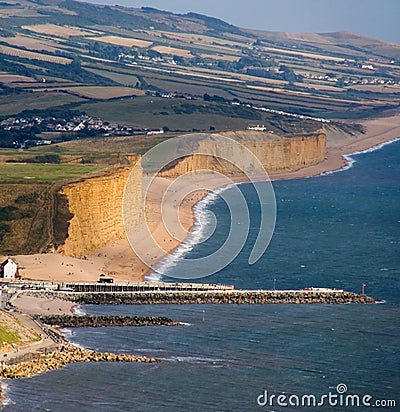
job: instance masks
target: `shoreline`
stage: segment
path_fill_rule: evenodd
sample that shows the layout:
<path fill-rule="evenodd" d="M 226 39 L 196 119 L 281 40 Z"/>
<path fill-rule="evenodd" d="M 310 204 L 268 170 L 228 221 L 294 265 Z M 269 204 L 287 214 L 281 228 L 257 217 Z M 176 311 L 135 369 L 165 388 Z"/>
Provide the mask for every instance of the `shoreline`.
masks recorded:
<path fill-rule="evenodd" d="M 344 138 L 338 139 L 327 133 L 327 148 L 325 160 L 317 164 L 300 168 L 295 170 L 269 173 L 270 182 L 282 180 L 300 179 L 328 175 L 334 173 L 338 173 L 350 169 L 356 161 L 352 159 L 352 155 L 357 155 L 368 152 L 378 150 L 387 145 L 400 140 L 400 115 L 367 120 L 362 123 L 367 129 L 365 134 L 352 137 L 348 135 Z M 201 202 L 211 203 L 212 199 L 207 202 L 207 198 L 215 195 L 215 192 L 226 190 L 231 184 L 244 184 L 249 182 L 234 176 L 232 182 L 225 185 L 216 186 L 214 190 L 205 194 L 198 202 L 191 205 L 189 213 L 191 214 L 192 223 L 188 230 L 188 234 L 184 241 L 175 247 L 169 250 L 155 265 L 156 268 L 164 265 L 163 261 L 174 257 L 174 254 L 181 255 L 186 251 L 179 251 L 193 235 L 193 229 L 199 225 L 195 210 Z M 162 275 L 154 275 L 154 270 L 150 269 L 145 275 L 142 280 L 151 281 L 155 280 L 160 282 Z"/>
<path fill-rule="evenodd" d="M 373 304 L 381 303 L 372 297 L 342 290 L 320 288 L 313 288 L 301 290 L 231 290 L 164 292 L 156 291 L 143 293 L 139 292 L 99 293 L 75 293 L 72 297 L 71 292 L 39 292 L 35 297 L 22 292 L 13 302 L 15 321 L 23 323 L 25 327 L 32 328 L 32 321 L 36 322 L 36 327 L 41 329 L 41 342 L 31 343 L 22 348 L 14 348 L 12 352 L 8 352 L 2 360 L 0 374 L 0 407 L 4 399 L 3 380 L 27 378 L 75 363 L 100 362 L 129 362 L 160 363 L 163 359 L 139 355 L 120 353 L 100 352 L 71 343 L 62 332 L 62 328 L 83 327 L 127 326 L 133 327 L 148 326 L 182 326 L 181 322 L 162 316 L 127 316 L 115 315 L 108 316 L 80 315 L 70 314 L 73 307 L 77 304 L 180 304 L 248 305 L 273 304 L 351 304 Z M 50 314 L 46 307 L 55 303 L 59 305 L 62 301 L 66 304 L 64 313 Z M 30 306 L 30 315 L 23 313 L 25 306 Z"/>
<path fill-rule="evenodd" d="M 85 281 L 92 282 L 97 281 L 100 273 L 105 273 L 118 281 L 134 281 L 155 280 L 153 268 L 162 265 L 162 261 L 175 253 L 182 254 L 181 249 L 190 237 L 198 224 L 197 216 L 199 204 L 216 191 L 221 190 L 230 184 L 246 183 L 246 179 L 230 176 L 228 180 L 219 176 L 197 174 L 191 183 L 182 184 L 177 191 L 188 194 L 177 204 L 170 201 L 163 205 L 163 217 L 160 212 L 163 196 L 171 181 L 165 178 L 158 178 L 154 188 L 149 193 L 149 202 L 148 225 L 153 238 L 160 247 L 156 251 L 150 244 L 146 257 L 150 265 L 145 265 L 133 251 L 127 239 L 118 240 L 101 249 L 89 254 L 85 260 L 70 257 L 55 253 L 46 254 L 10 256 L 19 264 L 22 277 L 34 280 L 73 282 Z M 354 136 L 327 129 L 327 149 L 325 159 L 320 163 L 294 170 L 269 173 L 270 181 L 305 178 L 337 172 L 349 168 L 351 154 L 358 154 L 371 149 L 376 150 L 383 144 L 388 144 L 400 138 L 400 115 L 366 120 L 361 122 L 366 129 L 366 134 Z M 176 233 L 171 234 L 164 226 L 163 218 L 176 222 Z M 178 208 L 178 221 L 176 218 Z"/>

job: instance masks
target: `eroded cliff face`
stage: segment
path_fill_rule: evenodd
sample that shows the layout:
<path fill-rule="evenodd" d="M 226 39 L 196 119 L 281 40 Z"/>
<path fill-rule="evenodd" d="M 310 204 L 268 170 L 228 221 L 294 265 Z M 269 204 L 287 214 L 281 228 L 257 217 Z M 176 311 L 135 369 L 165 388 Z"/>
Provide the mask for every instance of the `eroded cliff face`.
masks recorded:
<path fill-rule="evenodd" d="M 123 199 L 126 183 L 129 177 L 127 189 L 132 200 L 130 209 L 129 220 L 130 227 L 140 222 L 142 218 L 142 170 L 139 156 L 130 156 L 131 166 L 115 170 L 104 176 L 90 178 L 74 183 L 69 184 L 63 187 L 61 193 L 67 197 L 69 209 L 73 216 L 69 223 L 68 236 L 65 242 L 58 251 L 74 257 L 82 257 L 92 251 L 100 248 L 115 240 L 125 238 L 125 233 L 123 219 Z"/>
<path fill-rule="evenodd" d="M 273 172 L 296 169 L 309 165 L 316 164 L 324 160 L 326 149 L 326 135 L 322 133 L 285 137 L 275 135 L 262 132 L 242 131 L 225 133 L 222 135 L 231 138 L 234 142 L 218 146 L 213 140 L 212 134 L 199 143 L 198 153 L 212 153 L 212 156 L 195 154 L 184 158 L 177 162 L 171 167 L 159 173 L 164 177 L 176 177 L 185 173 L 203 169 L 216 171 L 225 174 L 235 175 L 240 172 L 235 165 L 240 164 L 252 165 L 252 153 L 259 160 L 267 172 Z"/>
<path fill-rule="evenodd" d="M 73 217 L 69 222 L 68 236 L 64 244 L 57 250 L 72 257 L 82 257 L 112 241 L 126 238 L 123 217 L 123 200 L 126 183 L 129 177 L 129 215 L 125 215 L 125 222 L 131 231 L 142 221 L 142 170 L 139 156 L 129 157 L 132 166 L 119 169 L 100 177 L 89 178 L 64 186 L 60 193 L 67 198 L 69 210 Z M 326 137 L 324 133 L 286 137 L 260 132 L 243 131 L 223 133 L 225 137 L 231 138 L 223 143 L 211 134 L 198 142 L 198 153 L 208 153 L 212 155 L 193 154 L 176 161 L 158 174 L 164 177 L 176 178 L 186 173 L 203 169 L 219 172 L 225 175 L 239 175 L 240 171 L 236 165 L 242 165 L 247 174 L 254 166 L 254 156 L 258 159 L 267 172 L 273 172 L 294 169 L 318 163 L 324 160 L 326 148 Z"/>

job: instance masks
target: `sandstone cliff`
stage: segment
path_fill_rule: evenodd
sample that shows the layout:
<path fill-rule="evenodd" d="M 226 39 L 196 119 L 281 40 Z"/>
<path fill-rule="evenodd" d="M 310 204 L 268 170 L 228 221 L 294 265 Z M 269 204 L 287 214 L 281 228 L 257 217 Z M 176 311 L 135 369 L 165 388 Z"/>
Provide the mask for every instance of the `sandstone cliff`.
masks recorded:
<path fill-rule="evenodd" d="M 70 256 L 81 257 L 115 240 L 125 238 L 125 232 L 123 218 L 123 199 L 126 183 L 129 177 L 129 203 L 130 213 L 125 215 L 126 223 L 131 230 L 142 220 L 142 167 L 133 167 L 140 164 L 140 157 L 134 156 L 129 159 L 133 165 L 118 169 L 104 176 L 89 178 L 63 186 L 61 193 L 67 197 L 69 210 L 73 216 L 69 223 L 68 236 L 64 244 L 58 250 Z M 206 134 L 198 142 L 196 153 L 211 153 L 211 155 L 194 154 L 178 159 L 165 168 L 158 174 L 164 177 L 174 178 L 186 173 L 202 169 L 216 171 L 226 175 L 237 175 L 241 172 L 234 164 L 242 164 L 251 169 L 255 154 L 267 172 L 295 169 L 305 166 L 318 163 L 324 159 L 326 147 L 326 137 L 324 133 L 284 137 L 269 133 L 249 131 L 229 132 L 223 134 L 233 140 L 221 144 L 216 135 Z"/>
<path fill-rule="evenodd" d="M 140 166 L 140 158 L 136 156 L 128 156 L 132 166 L 113 171 L 104 176 L 88 178 L 78 182 L 69 184 L 63 187 L 61 193 L 67 197 L 69 209 L 73 216 L 69 223 L 68 236 L 64 244 L 58 250 L 69 256 L 82 257 L 92 251 L 101 248 L 111 241 L 124 238 L 125 234 L 122 213 L 123 198 L 126 182 L 130 179 L 129 189 L 130 198 L 135 202 L 131 205 L 130 226 L 139 223 L 142 215 L 141 209 L 142 195 L 142 170 Z"/>
<path fill-rule="evenodd" d="M 243 163 L 243 159 L 249 156 L 248 149 L 257 157 L 267 172 L 272 172 L 295 169 L 305 166 L 319 163 L 324 159 L 326 148 L 326 135 L 322 133 L 285 137 L 262 132 L 245 131 L 223 133 L 222 135 L 235 140 L 230 144 L 218 145 L 214 142 L 213 135 L 206 135 L 207 138 L 199 142 L 197 153 L 213 153 L 213 156 L 208 156 L 196 154 L 185 157 L 166 168 L 159 174 L 165 177 L 175 177 L 193 171 L 203 169 L 216 171 L 221 173 L 235 175 L 240 171 L 235 166 L 238 162 Z"/>

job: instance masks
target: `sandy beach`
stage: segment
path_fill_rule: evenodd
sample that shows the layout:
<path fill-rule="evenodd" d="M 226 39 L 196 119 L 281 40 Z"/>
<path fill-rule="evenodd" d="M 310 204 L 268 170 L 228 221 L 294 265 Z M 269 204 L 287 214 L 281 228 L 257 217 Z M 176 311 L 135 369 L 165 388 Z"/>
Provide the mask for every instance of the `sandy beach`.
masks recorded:
<path fill-rule="evenodd" d="M 74 313 L 74 309 L 77 305 L 72 302 L 53 298 L 46 298 L 31 296 L 25 294 L 21 294 L 12 300 L 13 305 L 21 312 L 30 315 L 69 315 Z"/>
<path fill-rule="evenodd" d="M 209 191 L 228 184 L 226 177 L 212 174 L 197 174 L 190 180 L 184 180 L 174 184 L 175 197 L 163 198 L 171 182 L 167 179 L 158 177 L 149 192 L 146 207 L 148 227 L 158 247 L 154 247 L 150 239 L 146 240 L 138 234 L 136 239 L 131 239 L 131 243 L 138 245 L 146 254 L 146 261 L 151 263 L 147 265 L 135 254 L 127 240 L 119 240 L 87 256 L 85 260 L 64 256 L 60 254 L 20 255 L 11 257 L 19 264 L 20 275 L 25 278 L 41 280 L 74 281 L 97 281 L 101 272 L 113 276 L 115 280 L 128 281 L 141 281 L 149 271 L 149 266 L 153 265 L 177 247 L 187 236 L 194 224 L 195 219 L 193 211 L 194 205 L 203 198 Z M 303 178 L 342 168 L 346 163 L 344 155 L 365 150 L 400 137 L 400 115 L 388 117 L 367 120 L 362 122 L 366 129 L 366 133 L 362 135 L 352 136 L 330 132 L 327 133 L 328 140 L 326 157 L 324 161 L 316 165 L 269 175 L 272 180 Z M 171 226 L 165 227 L 164 221 L 175 223 Z M 162 216 L 161 205 L 164 200 Z M 241 179 L 233 179 L 237 182 Z"/>

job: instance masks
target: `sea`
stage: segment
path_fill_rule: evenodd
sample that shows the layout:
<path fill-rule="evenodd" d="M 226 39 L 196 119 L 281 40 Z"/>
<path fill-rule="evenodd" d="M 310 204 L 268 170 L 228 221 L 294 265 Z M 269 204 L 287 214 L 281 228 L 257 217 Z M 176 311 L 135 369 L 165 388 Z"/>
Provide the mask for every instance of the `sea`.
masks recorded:
<path fill-rule="evenodd" d="M 250 231 L 249 238 L 241 253 L 224 269 L 200 281 L 228 284 L 247 289 L 294 289 L 310 287 L 327 287 L 360 292 L 364 283 L 365 293 L 379 300 L 379 304 L 309 305 L 164 305 L 133 306 L 125 305 L 84 306 L 79 309 L 88 314 L 107 315 L 163 315 L 182 322 L 180 327 L 102 328 L 80 328 L 64 330 L 64 335 L 74 343 L 100 351 L 140 354 L 164 359 L 160 364 L 91 363 L 70 365 L 62 369 L 25 379 L 5 382 L 5 412 L 14 411 L 217 411 L 353 411 L 400 410 L 400 140 L 348 157 L 348 166 L 340 171 L 310 178 L 273 182 L 277 206 L 276 228 L 268 248 L 257 264 L 249 265 L 248 258 L 257 230 Z M 176 255 L 163 262 L 169 276 L 173 275 L 179 260 L 209 253 L 224 236 L 229 225 L 225 202 L 217 195 L 205 200 L 197 210 L 198 218 L 206 219 L 211 212 L 217 220 L 216 231 L 204 242 L 184 246 Z M 240 188 L 247 200 L 251 217 L 255 216 L 252 227 L 256 229 L 258 213 L 254 187 L 243 183 Z M 177 281 L 172 277 L 164 276 L 162 280 Z"/>

